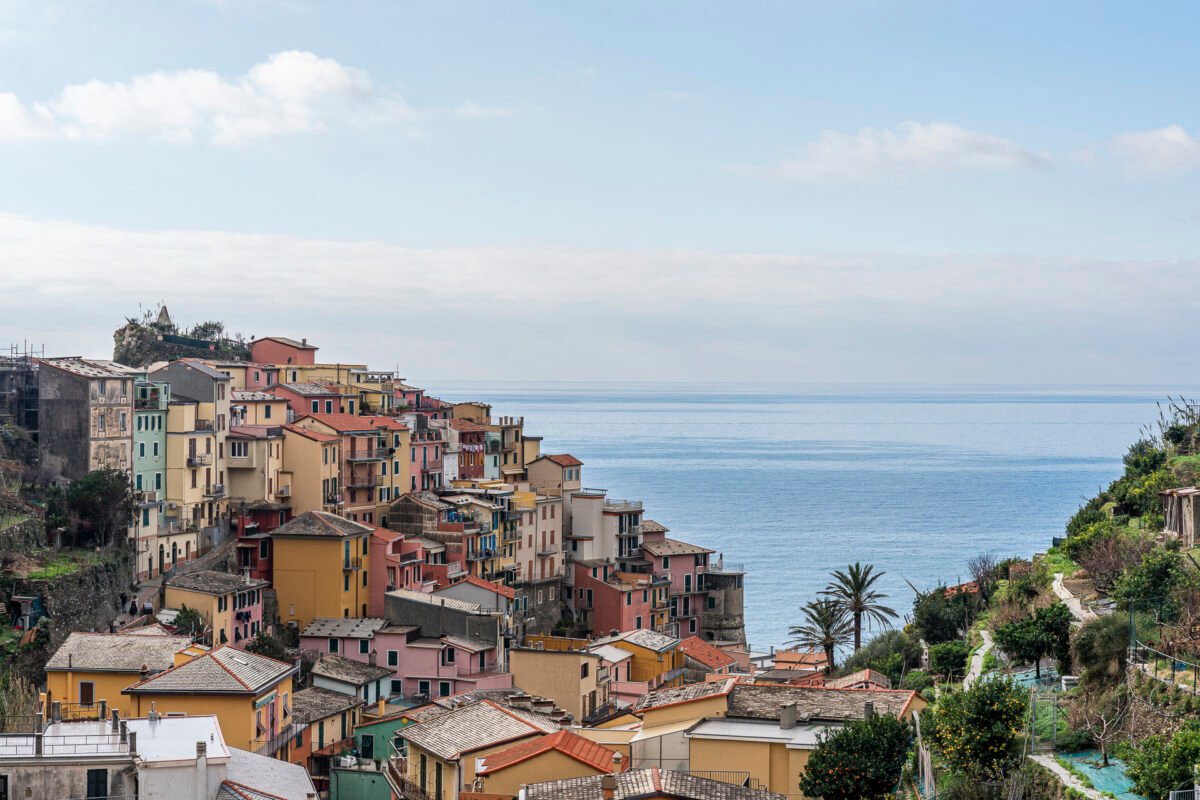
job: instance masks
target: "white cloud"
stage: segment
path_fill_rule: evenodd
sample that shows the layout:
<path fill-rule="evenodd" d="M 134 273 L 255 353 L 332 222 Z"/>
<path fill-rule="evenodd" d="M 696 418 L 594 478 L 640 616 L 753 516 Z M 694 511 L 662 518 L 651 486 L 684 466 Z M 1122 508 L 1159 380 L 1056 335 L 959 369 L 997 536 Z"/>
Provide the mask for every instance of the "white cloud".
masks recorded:
<path fill-rule="evenodd" d="M 224 146 L 263 137 L 319 131 L 334 123 L 356 126 L 404 123 L 417 116 L 401 98 L 376 86 L 364 72 L 309 52 L 287 51 L 273 55 L 238 78 L 228 79 L 212 71 L 198 69 L 140 75 L 126 82 L 91 81 L 66 86 L 53 100 L 26 105 L 13 95 L 0 93 L 0 139 L 61 138 L 76 140 L 103 140 L 127 135 L 183 144 L 202 138 Z"/>
<path fill-rule="evenodd" d="M 771 175 L 802 180 L 842 179 L 863 180 L 922 172 L 976 170 L 1030 169 L 1047 165 L 1051 161 L 1048 155 L 1027 149 L 1008 139 L 943 122 L 925 123 L 905 121 L 894 129 L 864 128 L 853 134 L 825 130 L 817 140 L 806 145 L 799 157 L 787 160 L 766 172 Z"/>
<path fill-rule="evenodd" d="M 1112 151 L 1131 174 L 1144 175 L 1170 175 L 1200 169 L 1200 138 L 1190 135 L 1181 125 L 1172 125 L 1159 129 L 1121 134 L 1113 138 Z"/>
<path fill-rule="evenodd" d="M 163 298 L 180 321 L 222 317 L 232 330 L 248 334 L 308 336 L 329 360 L 359 360 L 389 368 L 398 361 L 414 381 L 433 376 L 479 379 L 981 382 L 1111 382 L 1114 373 L 1130 383 L 1177 380 L 1181 364 L 1193 364 L 1189 323 L 1200 303 L 1183 297 L 1179 313 L 1128 315 L 1128 308 L 1161 306 L 1158 285 L 1188 282 L 1200 268 L 1197 259 L 1155 262 L 1056 258 L 790 254 L 498 247 L 417 249 L 376 241 L 329 241 L 296 237 L 196 231 L 140 232 L 0 215 L 0 264 L 8 265 L 0 306 L 4 336 L 45 343 L 49 352 L 103 356 L 111 349 L 111 331 L 138 307 Z M 515 374 L 512 359 L 481 358 L 487 337 L 446 327 L 446 319 L 474 319 L 486 308 L 490 327 L 536 343 L 537 358 L 524 360 Z M 405 297 L 403 334 L 366 336 L 345 321 L 362 317 L 365 286 L 373 297 Z"/>
<path fill-rule="evenodd" d="M 458 106 L 455 110 L 455 115 L 462 118 L 503 118 L 511 116 L 513 112 L 506 108 L 495 106 L 489 106 L 478 104 L 471 100 L 467 100 Z"/>

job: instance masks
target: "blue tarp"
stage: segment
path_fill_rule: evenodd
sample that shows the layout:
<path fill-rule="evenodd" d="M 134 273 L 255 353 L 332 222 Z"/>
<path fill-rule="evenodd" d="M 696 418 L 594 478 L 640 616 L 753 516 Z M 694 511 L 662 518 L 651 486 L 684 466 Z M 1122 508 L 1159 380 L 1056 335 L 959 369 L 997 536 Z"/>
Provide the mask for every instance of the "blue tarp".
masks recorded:
<path fill-rule="evenodd" d="M 1146 800 L 1141 796 L 1132 791 L 1133 784 L 1125 772 L 1125 766 L 1120 760 L 1109 757 L 1109 766 L 1103 768 L 1100 752 L 1093 750 L 1069 754 L 1061 754 L 1062 758 L 1069 760 L 1078 771 L 1087 776 L 1096 790 L 1109 793 L 1120 800 Z"/>

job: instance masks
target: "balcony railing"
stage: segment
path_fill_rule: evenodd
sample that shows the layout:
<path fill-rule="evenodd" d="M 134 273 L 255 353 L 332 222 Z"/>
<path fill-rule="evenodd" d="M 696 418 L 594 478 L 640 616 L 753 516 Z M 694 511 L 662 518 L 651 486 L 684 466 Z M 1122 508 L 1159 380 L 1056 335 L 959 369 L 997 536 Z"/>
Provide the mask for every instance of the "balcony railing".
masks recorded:
<path fill-rule="evenodd" d="M 155 505 L 158 501 L 158 490 L 139 490 L 136 492 L 137 498 L 137 502 L 139 506 Z"/>
<path fill-rule="evenodd" d="M 282 497 L 286 498 L 291 496 L 291 489 L 290 485 L 278 486 L 274 493 L 278 497 Z"/>
<path fill-rule="evenodd" d="M 205 487 L 204 492 L 204 497 L 210 497 L 217 498 L 225 496 L 225 484 L 212 484 Z"/>
<path fill-rule="evenodd" d="M 255 752 L 261 755 L 271 755 L 283 748 L 288 742 L 304 729 L 304 725 L 296 724 L 288 724 L 280 731 L 274 735 L 267 738 L 257 739 L 255 743 L 256 747 Z"/>
<path fill-rule="evenodd" d="M 369 448 L 349 452 L 346 457 L 348 461 L 355 462 L 379 461 L 388 458 L 389 452 L 387 448 Z"/>
<path fill-rule="evenodd" d="M 639 524 L 640 525 L 633 525 L 627 526 L 625 530 L 617 533 L 618 537 L 640 537 L 643 533 L 643 526 Z"/>
<path fill-rule="evenodd" d="M 709 573 L 722 574 L 745 574 L 744 563 L 724 562 L 722 558 L 716 562 L 708 564 L 706 571 Z"/>
<path fill-rule="evenodd" d="M 194 424 L 194 430 L 199 431 L 210 432 L 214 430 L 214 424 L 213 420 L 197 419 Z"/>
<path fill-rule="evenodd" d="M 489 548 L 475 551 L 467 553 L 467 559 L 470 561 L 477 561 L 489 559 L 497 557 L 496 551 Z"/>
<path fill-rule="evenodd" d="M 372 474 L 364 476 L 354 475 L 347 479 L 346 484 L 349 488 L 373 488 L 382 485 L 382 481 L 381 476 Z"/>
<path fill-rule="evenodd" d="M 205 453 L 201 454 L 197 453 L 188 455 L 187 460 L 187 467 L 207 466 L 212 464 L 212 457 L 211 453 Z"/>
<path fill-rule="evenodd" d="M 558 544 L 540 545 L 536 552 L 538 557 L 547 557 L 555 555 L 561 552 Z"/>
<path fill-rule="evenodd" d="M 358 556 L 343 559 L 343 570 L 348 571 L 361 569 L 363 565 L 363 559 Z"/>

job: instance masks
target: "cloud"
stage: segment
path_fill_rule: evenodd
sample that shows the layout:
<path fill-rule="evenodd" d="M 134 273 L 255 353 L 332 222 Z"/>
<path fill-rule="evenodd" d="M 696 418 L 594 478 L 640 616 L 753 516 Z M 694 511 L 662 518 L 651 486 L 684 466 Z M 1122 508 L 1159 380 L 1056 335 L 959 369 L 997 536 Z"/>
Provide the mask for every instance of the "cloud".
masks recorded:
<path fill-rule="evenodd" d="M 364 72 L 309 52 L 288 51 L 274 54 L 239 77 L 228 79 L 212 71 L 195 69 L 139 75 L 126 82 L 91 81 L 66 86 L 53 100 L 25 105 L 12 93 L 0 93 L 0 139 L 58 138 L 72 140 L 105 140 L 123 136 L 135 136 L 184 145 L 201 138 L 223 146 L 274 136 L 315 132 L 334 124 L 358 126 L 399 124 L 412 121 L 417 116 L 401 98 L 376 86 Z"/>
<path fill-rule="evenodd" d="M 0 312 L 8 338 L 46 343 L 48 353 L 103 356 L 111 349 L 112 331 L 141 304 L 164 299 L 180 321 L 221 317 L 232 330 L 248 334 L 305 336 L 322 347 L 321 357 L 401 367 L 410 378 L 449 377 L 507 380 L 650 380 L 1108 383 L 1115 374 L 1130 383 L 1177 382 L 1181 367 L 1194 363 L 1190 325 L 1200 302 L 1182 298 L 1176 314 L 1128 315 L 1128 308 L 1161 306 L 1159 285 L 1187 283 L 1200 269 L 1200 260 L 1146 261 L 1050 258 L 736 253 L 672 250 L 594 250 L 524 247 L 418 249 L 377 241 L 334 241 L 285 236 L 196 231 L 142 232 L 0 215 L 0 263 L 8 265 Z M 536 344 L 537 357 L 520 361 L 481 357 L 487 338 L 447 328 L 447 320 L 476 318 L 485 308 L 489 326 Z M 364 313 L 363 286 L 375 297 L 405 297 L 403 333 L 366 336 L 347 323 Z"/>
<path fill-rule="evenodd" d="M 1111 144 L 1112 151 L 1130 174 L 1156 176 L 1178 174 L 1200 169 L 1200 139 L 1191 135 L 1180 125 L 1172 125 L 1159 129 L 1120 134 L 1114 138 Z"/>
<path fill-rule="evenodd" d="M 1014 170 L 1038 168 L 1051 163 L 1048 155 L 1027 149 L 1010 140 L 943 122 L 925 123 L 905 121 L 894 129 L 864 128 L 853 134 L 825 130 L 817 140 L 806 145 L 799 157 L 787 160 L 773 168 L 752 171 L 790 179 L 818 181 L 828 179 L 866 180 L 925 172 L 977 170 Z"/>
<path fill-rule="evenodd" d="M 480 105 L 471 100 L 467 100 L 456 108 L 454 112 L 455 116 L 463 118 L 503 118 L 512 116 L 512 111 L 503 107 Z"/>

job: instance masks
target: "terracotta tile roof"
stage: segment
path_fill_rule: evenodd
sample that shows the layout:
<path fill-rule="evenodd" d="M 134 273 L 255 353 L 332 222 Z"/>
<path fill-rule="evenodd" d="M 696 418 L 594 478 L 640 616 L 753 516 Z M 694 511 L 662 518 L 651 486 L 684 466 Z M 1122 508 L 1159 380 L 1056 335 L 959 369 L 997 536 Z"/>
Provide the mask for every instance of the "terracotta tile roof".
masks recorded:
<path fill-rule="evenodd" d="M 315 441 L 322 442 L 335 442 L 339 441 L 339 437 L 334 435 L 327 434 L 301 427 L 292 424 L 282 426 L 285 430 Z"/>
<path fill-rule="evenodd" d="M 314 510 L 306 512 L 292 519 L 270 532 L 272 537 L 304 537 L 319 538 L 323 537 L 340 538 L 372 532 L 372 527 L 327 512 Z"/>
<path fill-rule="evenodd" d="M 641 696 L 631 710 L 635 713 L 686 703 L 718 696 L 729 695 L 737 683 L 735 677 L 724 680 L 689 684 L 679 687 L 657 690 Z"/>
<path fill-rule="evenodd" d="M 460 432 L 487 432 L 487 428 L 470 420 L 457 418 L 449 420 L 449 425 Z"/>
<path fill-rule="evenodd" d="M 639 800 L 643 798 L 667 798 L 671 800 L 786 800 L 786 796 L 764 790 L 747 788 L 726 782 L 694 776 L 689 773 L 653 768 L 626 771 L 618 775 L 613 800 Z M 528 784 L 525 791 L 526 800 L 601 800 L 604 794 L 601 784 L 603 775 Z"/>
<path fill-rule="evenodd" d="M 514 589 L 470 575 L 462 580 L 444 587 L 441 587 L 434 592 L 436 594 L 444 591 L 460 583 L 465 583 L 493 592 L 509 599 L 515 599 L 515 593 Z"/>
<path fill-rule="evenodd" d="M 642 526 L 644 533 L 664 533 L 669 532 L 669 529 L 665 526 L 658 522 L 650 519 L 643 519 Z"/>
<path fill-rule="evenodd" d="M 222 595 L 240 591 L 265 587 L 269 585 L 267 581 L 261 580 L 246 580 L 244 576 L 209 570 L 186 573 L 169 579 L 166 583 L 166 587 L 215 595 Z"/>
<path fill-rule="evenodd" d="M 540 456 L 537 460 L 547 459 L 559 466 L 566 468 L 569 467 L 582 466 L 583 462 L 572 455 L 563 453 L 565 454 L 547 454 Z"/>
<path fill-rule="evenodd" d="M 369 421 L 378 428 L 395 431 L 405 431 L 409 430 L 408 426 L 399 420 L 390 417 L 382 416 L 365 416 L 361 418 Z"/>
<path fill-rule="evenodd" d="M 477 773 L 481 775 L 491 774 L 552 750 L 557 751 L 575 760 L 600 772 L 612 772 L 614 751 L 566 730 L 561 731 L 518 744 L 485 757 L 483 767 Z"/>
<path fill-rule="evenodd" d="M 130 694 L 183 693 L 256 694 L 269 687 L 293 672 L 294 666 L 277 660 L 225 646 L 127 687 L 122 693 Z"/>
<path fill-rule="evenodd" d="M 341 413 L 317 414 L 305 414 L 297 417 L 296 421 L 311 419 L 322 423 L 340 433 L 358 433 L 375 432 L 379 427 L 370 420 L 374 418 Z"/>
<path fill-rule="evenodd" d="M 823 667 L 827 661 L 823 652 L 816 650 L 779 650 L 774 655 L 775 668 L 800 668 Z"/>
<path fill-rule="evenodd" d="M 692 636 L 680 641 L 679 649 L 689 657 L 714 670 L 736 664 L 736 659 L 709 643 L 702 640 L 696 636 Z"/>
<path fill-rule="evenodd" d="M 250 344 L 262 341 L 274 341 L 297 349 L 310 350 L 317 350 L 317 347 L 288 337 L 278 336 L 266 336 L 252 341 Z"/>
<path fill-rule="evenodd" d="M 72 632 L 45 665 L 47 671 L 75 670 L 80 671 L 107 671 L 139 673 L 144 666 L 150 672 L 157 673 L 171 668 L 174 664 L 174 654 L 191 644 L 191 637 L 124 633 L 114 634 Z"/>
<path fill-rule="evenodd" d="M 891 682 L 889 676 L 868 668 L 839 678 L 825 680 L 825 686 L 831 688 L 852 688 L 859 684 L 872 684 L 878 688 L 891 689 Z"/>

